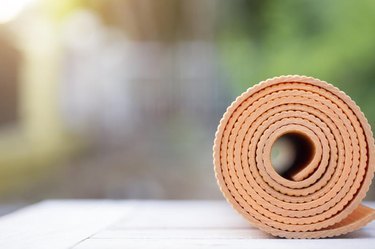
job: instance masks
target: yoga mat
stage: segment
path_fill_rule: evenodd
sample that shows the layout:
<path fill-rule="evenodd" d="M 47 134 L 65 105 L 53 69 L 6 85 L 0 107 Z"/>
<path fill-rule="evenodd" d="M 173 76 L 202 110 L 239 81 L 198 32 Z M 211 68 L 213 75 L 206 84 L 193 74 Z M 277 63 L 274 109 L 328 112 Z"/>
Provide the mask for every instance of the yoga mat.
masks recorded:
<path fill-rule="evenodd" d="M 332 85 L 314 78 L 294 75 L 273 78 L 262 82 L 249 89 L 236 99 L 228 108 L 218 126 L 214 143 L 214 167 L 219 187 L 229 203 L 252 224 L 262 230 L 275 236 L 290 238 L 318 238 L 338 236 L 358 229 L 375 219 L 375 211 L 360 204 L 369 188 L 374 172 L 374 140 L 370 126 L 364 115 L 354 101 L 343 92 Z M 293 146 L 289 149 L 292 159 L 289 163 L 289 169 L 277 172 L 273 166 L 271 155 L 278 141 L 287 140 Z M 285 149 L 284 154 L 289 152 Z"/>

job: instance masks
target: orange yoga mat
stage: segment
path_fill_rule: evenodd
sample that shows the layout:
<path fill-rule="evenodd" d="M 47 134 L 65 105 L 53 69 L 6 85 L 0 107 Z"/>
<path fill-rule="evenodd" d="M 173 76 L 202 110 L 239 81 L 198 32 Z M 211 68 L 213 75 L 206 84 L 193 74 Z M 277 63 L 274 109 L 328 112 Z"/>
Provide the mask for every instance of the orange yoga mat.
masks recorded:
<path fill-rule="evenodd" d="M 343 92 L 330 84 L 314 78 L 302 76 L 281 76 L 264 81 L 249 89 L 236 99 L 228 108 L 219 124 L 214 143 L 214 161 L 216 177 L 221 190 L 229 203 L 253 225 L 273 235 L 288 238 L 320 238 L 341 235 L 360 228 L 375 218 L 375 211 L 360 204 L 369 188 L 374 172 L 374 159 L 375 154 L 373 134 L 366 118 L 354 101 Z M 290 168 L 284 173 L 276 173 L 271 156 L 275 142 L 282 138 L 289 139 L 294 145 L 294 158 L 290 163 Z"/>

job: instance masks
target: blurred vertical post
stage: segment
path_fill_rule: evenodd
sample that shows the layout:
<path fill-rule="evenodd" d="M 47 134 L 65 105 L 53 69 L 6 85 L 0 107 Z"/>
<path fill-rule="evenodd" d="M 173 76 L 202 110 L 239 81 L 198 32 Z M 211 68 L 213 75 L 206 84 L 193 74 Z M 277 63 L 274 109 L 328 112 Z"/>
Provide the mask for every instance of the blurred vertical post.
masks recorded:
<path fill-rule="evenodd" d="M 33 144 L 33 149 L 36 153 L 40 152 L 44 154 L 47 151 L 53 152 L 64 145 L 66 137 L 61 118 L 59 106 L 59 98 L 60 58 L 61 50 L 59 37 L 57 33 L 57 27 L 52 23 L 45 20 L 34 20 L 34 22 L 28 24 L 28 28 L 22 38 L 22 45 L 24 58 L 23 62 L 21 80 L 21 110 L 22 124 L 28 140 Z"/>

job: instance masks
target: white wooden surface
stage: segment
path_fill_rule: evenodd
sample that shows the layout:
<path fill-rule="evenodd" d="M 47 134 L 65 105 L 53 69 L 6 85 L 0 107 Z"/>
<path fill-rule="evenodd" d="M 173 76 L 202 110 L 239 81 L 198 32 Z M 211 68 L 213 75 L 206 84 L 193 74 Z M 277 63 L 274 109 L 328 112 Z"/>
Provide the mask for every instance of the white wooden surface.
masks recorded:
<path fill-rule="evenodd" d="M 275 248 L 297 248 L 301 249 L 318 248 L 375 248 L 375 222 L 360 230 L 338 238 L 314 240 L 291 240 L 275 238 L 268 235 L 251 226 L 224 201 L 83 201 L 62 201 L 56 200 L 41 203 L 0 218 L 0 249 L 16 249 L 20 248 L 37 249 L 92 249 L 157 248 Z M 371 206 L 375 207 L 375 203 L 367 203 Z"/>

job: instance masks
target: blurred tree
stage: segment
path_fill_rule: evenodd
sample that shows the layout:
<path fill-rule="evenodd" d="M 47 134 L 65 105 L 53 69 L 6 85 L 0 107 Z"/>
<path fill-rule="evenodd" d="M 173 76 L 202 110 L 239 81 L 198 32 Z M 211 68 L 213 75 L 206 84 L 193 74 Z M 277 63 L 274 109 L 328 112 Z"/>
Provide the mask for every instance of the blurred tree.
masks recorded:
<path fill-rule="evenodd" d="M 224 66 L 228 68 L 229 75 L 234 83 L 237 93 L 242 92 L 251 85 L 269 77 L 288 74 L 301 74 L 316 77 L 330 82 L 348 93 L 362 109 L 373 126 L 375 122 L 375 100 L 373 96 L 375 92 L 375 85 L 373 81 L 375 74 L 375 35 L 374 31 L 375 19 L 375 1 L 370 0 L 354 1 L 345 0 L 315 1 L 304 0 L 300 1 L 291 0 L 265 1 L 258 0 L 252 1 L 241 0 L 237 1 L 220 1 L 218 33 L 220 52 Z"/>

